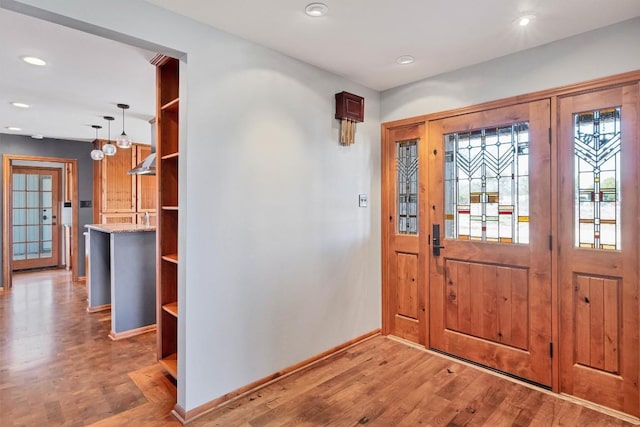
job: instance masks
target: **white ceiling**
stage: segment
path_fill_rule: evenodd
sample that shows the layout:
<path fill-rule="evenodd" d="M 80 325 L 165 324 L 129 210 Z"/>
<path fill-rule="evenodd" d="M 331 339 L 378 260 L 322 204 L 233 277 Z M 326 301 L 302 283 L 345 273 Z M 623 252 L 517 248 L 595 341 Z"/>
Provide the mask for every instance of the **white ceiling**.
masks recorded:
<path fill-rule="evenodd" d="M 317 0 L 146 0 L 149 2 L 274 49 L 377 90 L 383 90 L 543 44 L 635 17 L 640 15 L 640 0 Z M 328 14 L 320 18 L 310 18 L 304 14 L 305 6 L 313 1 L 323 1 L 329 8 Z M 534 12 L 538 18 L 527 28 L 519 27 L 512 22 L 523 12 Z M 417 60 L 407 67 L 395 63 L 396 58 L 407 54 L 414 56 Z"/>
<path fill-rule="evenodd" d="M 310 18 L 304 14 L 304 7 L 312 0 L 146 0 L 152 3 L 269 47 L 377 90 L 383 90 L 543 44 L 635 17 L 640 16 L 640 0 L 324 0 L 329 7 L 328 15 L 320 18 Z M 154 115 L 155 69 L 148 61 L 154 53 L 5 10 L 0 8 L 0 133 L 41 134 L 49 138 L 91 140 L 96 136 L 91 124 L 104 125 L 98 136 L 106 138 L 106 123 L 101 116 L 115 116 L 111 131 L 112 139 L 122 131 L 121 110 L 116 108 L 117 103 L 131 104 L 125 118 L 125 131 L 137 142 L 150 142 L 150 128 L 148 122 Z M 520 28 L 513 21 L 522 12 L 535 13 L 536 19 L 529 27 Z M 40 56 L 49 62 L 45 68 L 29 66 L 19 59 L 26 55 Z M 413 64 L 403 66 L 395 63 L 397 56 L 411 54 L 417 59 Z M 13 100 L 32 104 L 32 108 L 23 111 L 10 105 Z M 24 129 L 19 132 L 8 131 L 6 126 L 16 126 Z"/>
<path fill-rule="evenodd" d="M 107 139 L 107 123 L 102 117 L 106 115 L 114 116 L 115 120 L 111 124 L 111 139 L 122 133 L 122 110 L 117 108 L 118 103 L 130 104 L 130 109 L 125 112 L 125 131 L 135 142 L 150 143 L 151 128 L 148 122 L 155 114 L 155 67 L 148 61 L 155 53 L 143 50 L 0 8 L 0 133 L 27 135 L 39 134 L 51 138 L 89 141 L 95 139 L 95 130 L 89 126 L 95 124 L 103 126 L 99 133 L 100 138 Z M 29 66 L 20 59 L 24 56 L 37 56 L 48 62 L 46 67 Z M 16 101 L 32 105 L 30 109 L 19 109 L 9 104 Z M 23 128 L 16 132 L 7 130 L 8 125 Z"/>

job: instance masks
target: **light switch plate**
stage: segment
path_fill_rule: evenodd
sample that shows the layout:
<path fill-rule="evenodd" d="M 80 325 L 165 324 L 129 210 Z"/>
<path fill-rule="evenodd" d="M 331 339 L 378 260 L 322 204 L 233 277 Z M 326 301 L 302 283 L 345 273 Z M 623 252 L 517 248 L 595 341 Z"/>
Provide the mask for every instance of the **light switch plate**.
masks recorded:
<path fill-rule="evenodd" d="M 367 207 L 368 203 L 368 198 L 366 194 L 360 194 L 359 197 L 359 207 Z"/>

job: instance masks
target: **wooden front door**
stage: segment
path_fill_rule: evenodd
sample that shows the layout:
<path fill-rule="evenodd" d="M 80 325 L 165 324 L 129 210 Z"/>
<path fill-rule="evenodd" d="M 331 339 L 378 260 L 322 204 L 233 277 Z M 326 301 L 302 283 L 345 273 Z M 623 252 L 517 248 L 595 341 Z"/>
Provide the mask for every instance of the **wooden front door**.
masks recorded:
<path fill-rule="evenodd" d="M 426 229 L 423 207 L 426 196 L 426 164 L 424 164 L 426 145 L 424 138 L 424 124 L 416 124 L 388 130 L 384 136 L 383 151 L 383 222 L 384 226 L 383 257 L 383 311 L 384 315 L 383 330 L 385 334 L 392 334 L 417 343 L 425 344 L 426 325 L 425 320 L 425 273 Z"/>
<path fill-rule="evenodd" d="M 60 231 L 59 220 L 60 198 L 60 169 L 33 167 L 13 167 L 11 187 L 12 195 L 11 201 L 12 219 L 12 270 L 18 270 L 35 268 L 54 267 L 60 265 Z"/>
<path fill-rule="evenodd" d="M 430 348 L 473 361 L 545 386 L 551 386 L 551 255 L 549 239 L 551 234 L 550 149 L 550 104 L 548 99 L 429 122 L 429 177 L 430 291 Z"/>
<path fill-rule="evenodd" d="M 559 263 L 560 323 L 559 327 L 560 349 L 560 391 L 635 415 L 639 415 L 638 366 L 639 338 L 638 285 L 638 193 L 640 186 L 638 167 L 640 159 L 638 144 L 639 109 L 638 84 L 563 98 L 559 102 L 560 127 L 559 132 Z"/>

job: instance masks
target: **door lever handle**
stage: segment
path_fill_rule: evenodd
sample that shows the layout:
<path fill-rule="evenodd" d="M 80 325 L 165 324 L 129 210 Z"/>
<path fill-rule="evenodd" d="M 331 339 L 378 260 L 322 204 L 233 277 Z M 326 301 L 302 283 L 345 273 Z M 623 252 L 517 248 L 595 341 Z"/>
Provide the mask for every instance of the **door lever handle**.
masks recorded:
<path fill-rule="evenodd" d="M 438 224 L 433 224 L 432 229 L 432 236 L 433 234 L 432 243 L 432 250 L 433 256 L 440 256 L 440 250 L 446 248 L 440 244 L 440 225 Z"/>

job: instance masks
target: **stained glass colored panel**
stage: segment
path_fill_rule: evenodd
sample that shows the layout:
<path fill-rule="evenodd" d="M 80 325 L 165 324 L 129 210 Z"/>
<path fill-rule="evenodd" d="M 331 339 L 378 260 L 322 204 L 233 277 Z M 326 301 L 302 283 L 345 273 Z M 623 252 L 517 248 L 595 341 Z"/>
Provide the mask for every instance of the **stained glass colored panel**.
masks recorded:
<path fill-rule="evenodd" d="M 620 115 L 620 107 L 580 113 L 574 115 L 575 214 L 575 243 L 576 247 L 606 250 L 621 250 L 620 210 L 621 206 L 620 191 L 621 126 Z"/>
<path fill-rule="evenodd" d="M 527 122 L 505 126 L 445 135 L 445 237 L 450 239 L 467 240 L 475 240 L 506 243 L 529 243 L 529 127 Z"/>
<path fill-rule="evenodd" d="M 398 234 L 418 234 L 418 140 L 411 140 L 397 143 L 397 180 L 398 202 Z"/>

